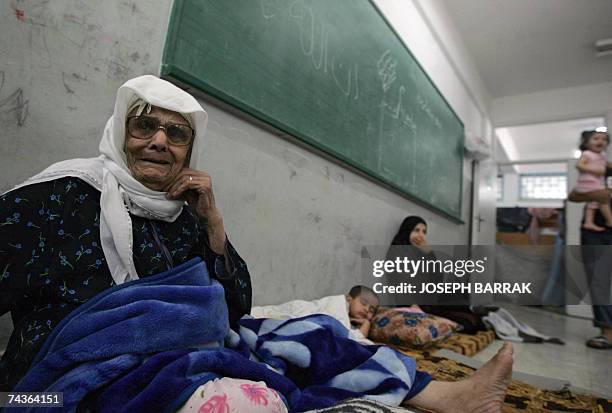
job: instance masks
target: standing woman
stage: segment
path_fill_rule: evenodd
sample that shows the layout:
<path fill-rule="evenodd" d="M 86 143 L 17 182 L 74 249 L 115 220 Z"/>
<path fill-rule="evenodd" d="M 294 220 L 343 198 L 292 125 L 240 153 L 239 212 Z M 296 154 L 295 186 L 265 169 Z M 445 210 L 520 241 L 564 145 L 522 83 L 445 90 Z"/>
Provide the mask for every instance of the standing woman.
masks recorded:
<path fill-rule="evenodd" d="M 195 168 L 204 143 L 207 114 L 193 97 L 170 83 L 153 76 L 142 76 L 130 80 L 118 89 L 113 116 L 107 122 L 99 147 L 100 157 L 68 160 L 53 165 L 0 197 L 0 315 L 10 311 L 14 329 L 0 363 L 0 391 L 10 391 L 25 373 L 48 335 L 64 317 L 91 298 L 110 287 L 165 271 L 198 256 L 205 261 L 209 274 L 223 284 L 231 324 L 235 324 L 241 316 L 250 312 L 251 300 L 250 276 L 245 263 L 229 242 L 225 233 L 223 219 L 214 197 L 211 176 Z"/>
<path fill-rule="evenodd" d="M 581 226 L 581 250 L 583 263 L 588 282 L 592 301 L 593 325 L 600 330 L 600 335 L 587 339 L 586 345 L 592 348 L 604 350 L 612 350 L 612 305 L 610 305 L 610 295 L 612 279 L 612 230 L 597 231 Z M 595 225 L 602 226 L 607 222 L 601 210 L 595 210 L 594 221 Z M 587 208 L 585 207 L 584 216 L 586 221 Z M 611 208 L 612 200 L 608 200 Z"/>
<path fill-rule="evenodd" d="M 584 268 L 588 281 L 591 294 L 594 326 L 600 329 L 600 335 L 588 339 L 585 344 L 591 348 L 602 349 L 612 349 L 612 307 L 609 303 L 609 295 L 612 277 L 612 255 L 607 246 L 612 245 L 612 232 L 609 226 L 609 214 L 606 218 L 606 211 L 610 211 L 612 207 L 612 200 L 610 196 L 611 187 L 605 185 L 605 178 L 610 176 L 610 165 L 602 156 L 603 160 L 599 166 L 590 170 L 577 166 L 583 172 L 594 174 L 593 181 L 603 188 L 594 192 L 579 192 L 575 190 L 568 195 L 569 200 L 575 202 L 591 202 L 594 194 L 597 198 L 597 202 L 601 202 L 601 207 L 596 203 L 590 207 L 586 204 L 583 214 L 583 223 L 581 227 L 581 248 Z M 610 143 L 610 136 L 608 132 L 600 132 L 591 130 L 582 132 L 581 141 L 581 149 L 588 149 L 590 145 L 600 145 L 594 148 L 599 154 Z"/>

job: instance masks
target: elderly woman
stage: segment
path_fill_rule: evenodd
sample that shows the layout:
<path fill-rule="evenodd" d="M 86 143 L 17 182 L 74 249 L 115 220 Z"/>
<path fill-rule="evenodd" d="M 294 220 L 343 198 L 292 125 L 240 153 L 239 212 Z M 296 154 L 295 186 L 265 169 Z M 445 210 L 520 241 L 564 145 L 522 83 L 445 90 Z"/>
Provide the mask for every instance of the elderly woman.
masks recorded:
<path fill-rule="evenodd" d="M 152 76 L 143 76 L 128 81 L 118 90 L 114 112 L 105 127 L 98 158 L 68 160 L 56 164 L 0 197 L 0 314 L 11 312 L 14 329 L 0 365 L 0 389 L 6 391 L 12 388 L 26 372 L 48 334 L 62 318 L 97 294 L 111 286 L 162 272 L 198 255 L 204 260 L 209 273 L 223 284 L 232 325 L 251 309 L 251 291 L 250 277 L 246 265 L 227 239 L 221 214 L 215 202 L 211 177 L 205 172 L 194 169 L 204 143 L 207 114 L 193 97 L 169 83 Z"/>

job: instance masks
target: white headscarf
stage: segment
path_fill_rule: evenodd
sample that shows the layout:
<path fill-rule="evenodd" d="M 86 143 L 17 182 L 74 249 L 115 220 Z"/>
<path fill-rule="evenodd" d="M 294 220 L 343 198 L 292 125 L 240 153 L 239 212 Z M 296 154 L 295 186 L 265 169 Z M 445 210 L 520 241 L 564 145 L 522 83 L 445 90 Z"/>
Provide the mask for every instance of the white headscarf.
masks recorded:
<path fill-rule="evenodd" d="M 130 213 L 141 217 L 172 222 L 181 214 L 184 203 L 180 201 L 168 200 L 165 192 L 160 192 L 149 189 L 133 177 L 128 167 L 124 148 L 126 116 L 129 109 L 139 98 L 151 105 L 177 112 L 189 119 L 195 130 L 195 136 L 189 166 L 194 168 L 197 164 L 207 123 L 207 114 L 194 97 L 172 84 L 151 75 L 146 75 L 129 80 L 118 89 L 113 116 L 107 122 L 99 147 L 101 155 L 96 158 L 66 160 L 52 165 L 43 171 L 13 189 L 36 183 L 49 181 L 68 176 L 81 178 L 101 192 L 100 234 L 103 251 L 113 280 L 118 284 L 139 278 L 135 268 L 133 257 L 133 237 Z"/>

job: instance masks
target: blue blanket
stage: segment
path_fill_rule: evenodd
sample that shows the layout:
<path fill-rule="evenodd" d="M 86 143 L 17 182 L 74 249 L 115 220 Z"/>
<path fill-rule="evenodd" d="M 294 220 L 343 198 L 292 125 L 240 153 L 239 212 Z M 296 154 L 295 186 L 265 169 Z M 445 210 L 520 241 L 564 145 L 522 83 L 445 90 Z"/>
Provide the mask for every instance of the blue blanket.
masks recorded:
<path fill-rule="evenodd" d="M 396 406 L 407 396 L 415 380 L 415 361 L 384 346 L 364 346 L 348 338 L 348 331 L 335 319 L 320 314 L 291 320 L 254 319 L 242 318 L 238 334 L 229 329 L 224 293 L 220 284 L 210 278 L 203 263 L 197 258 L 167 272 L 112 288 L 95 297 L 80 307 L 59 324 L 48 338 L 26 376 L 19 382 L 14 391 L 29 391 L 64 392 L 64 407 L 56 411 L 74 412 L 79 405 L 103 412 L 175 411 L 186 401 L 197 387 L 209 380 L 220 377 L 232 377 L 264 382 L 283 396 L 291 411 L 301 411 L 330 406 L 346 398 L 365 397 Z M 36 412 L 55 411 L 36 408 Z"/>

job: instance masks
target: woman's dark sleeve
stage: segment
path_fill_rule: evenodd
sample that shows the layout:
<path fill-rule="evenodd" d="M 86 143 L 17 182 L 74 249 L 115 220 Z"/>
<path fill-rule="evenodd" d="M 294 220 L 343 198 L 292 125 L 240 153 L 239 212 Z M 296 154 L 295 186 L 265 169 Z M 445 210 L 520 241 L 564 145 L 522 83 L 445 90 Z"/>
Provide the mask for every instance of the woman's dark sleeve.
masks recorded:
<path fill-rule="evenodd" d="M 225 297 L 228 305 L 230 325 L 233 327 L 237 326 L 237 322 L 243 315 L 250 314 L 251 309 L 252 291 L 250 276 L 246 263 L 240 256 L 227 238 L 225 246 L 225 252 L 227 259 L 227 266 L 225 256 L 215 253 L 210 247 L 206 236 L 204 238 L 204 257 L 209 273 L 217 279 L 223 286 L 225 290 Z"/>
<path fill-rule="evenodd" d="M 44 246 L 44 242 L 49 238 L 46 228 L 50 225 L 44 220 L 54 213 L 52 202 L 47 202 L 52 184 L 47 183 L 42 183 L 17 189 L 0 196 L 0 316 L 9 311 L 14 311 L 18 301 L 24 299 L 29 292 L 31 274 L 26 270 L 36 266 L 40 260 L 45 258 L 41 252 L 40 243 Z"/>
<path fill-rule="evenodd" d="M 13 267 L 12 262 L 13 252 L 10 244 L 15 232 L 16 224 L 14 221 L 14 215 L 15 198 L 11 192 L 0 197 L 0 316 L 11 310 L 14 304 L 16 293 L 14 286 Z"/>

